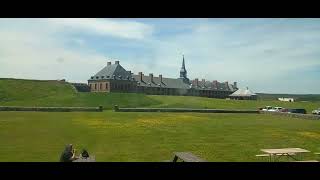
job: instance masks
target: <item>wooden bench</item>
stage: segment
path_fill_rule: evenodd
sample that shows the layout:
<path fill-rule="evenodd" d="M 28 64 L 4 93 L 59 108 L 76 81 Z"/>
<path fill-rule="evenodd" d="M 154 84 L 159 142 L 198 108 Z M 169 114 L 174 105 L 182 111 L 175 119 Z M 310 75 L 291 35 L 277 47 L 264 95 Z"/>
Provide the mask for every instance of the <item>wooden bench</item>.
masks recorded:
<path fill-rule="evenodd" d="M 258 157 L 269 157 L 270 155 L 271 154 L 259 154 L 254 156 Z M 274 154 L 277 156 L 282 156 L 295 155 L 294 153 L 290 153 L 286 154 Z M 273 155 L 271 155 L 271 156 L 272 156 Z"/>
<path fill-rule="evenodd" d="M 254 156 L 258 157 L 269 157 L 271 155 L 267 154 L 259 154 Z"/>
<path fill-rule="evenodd" d="M 316 160 L 305 160 L 303 161 L 291 161 L 294 162 L 320 162 Z"/>
<path fill-rule="evenodd" d="M 200 158 L 189 152 L 175 152 L 174 155 L 174 157 L 172 161 L 175 162 L 179 161 L 177 160 L 180 159 L 184 162 L 206 162 L 206 161 Z"/>
<path fill-rule="evenodd" d="M 276 154 L 272 155 L 268 154 L 259 154 L 254 156 L 259 157 L 263 157 L 261 158 L 266 157 L 268 157 L 270 162 L 271 162 L 272 158 L 271 160 L 272 156 L 279 156 L 277 157 L 286 156 L 292 156 L 296 154 L 294 153 L 289 153 L 287 154 Z"/>

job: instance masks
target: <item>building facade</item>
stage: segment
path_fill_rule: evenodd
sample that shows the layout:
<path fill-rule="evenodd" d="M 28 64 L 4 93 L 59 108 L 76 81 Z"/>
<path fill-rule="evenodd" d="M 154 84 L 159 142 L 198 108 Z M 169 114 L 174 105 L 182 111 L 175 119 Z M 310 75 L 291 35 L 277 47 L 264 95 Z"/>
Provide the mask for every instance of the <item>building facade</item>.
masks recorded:
<path fill-rule="evenodd" d="M 207 81 L 203 78 L 201 81 L 197 78 L 193 80 L 189 80 L 187 76 L 187 71 L 185 67 L 185 61 L 183 56 L 182 65 L 180 70 L 180 74 L 179 78 L 166 78 L 161 75 L 155 76 L 151 73 L 145 75 L 141 72 L 134 74 L 126 70 L 120 65 L 119 61 L 115 61 L 115 64 L 107 63 L 107 66 L 93 76 L 88 80 L 88 84 L 91 92 L 129 92 L 142 93 L 156 95 L 169 95 L 192 96 L 197 96 L 219 98 L 225 98 L 237 90 L 237 83 L 230 84 L 227 82 L 218 82 L 217 80 L 211 81 Z"/>

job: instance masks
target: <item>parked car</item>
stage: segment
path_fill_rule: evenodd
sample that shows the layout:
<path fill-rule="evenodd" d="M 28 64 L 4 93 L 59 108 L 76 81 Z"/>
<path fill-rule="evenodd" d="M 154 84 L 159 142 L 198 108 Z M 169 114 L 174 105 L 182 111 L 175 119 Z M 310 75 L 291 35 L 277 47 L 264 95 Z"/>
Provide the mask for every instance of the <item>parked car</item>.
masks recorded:
<path fill-rule="evenodd" d="M 280 107 L 275 107 L 267 111 L 280 112 L 282 112 L 280 111 L 284 108 Z"/>
<path fill-rule="evenodd" d="M 264 106 L 266 107 L 261 110 L 263 111 L 268 111 L 272 109 L 272 106 Z"/>
<path fill-rule="evenodd" d="M 289 109 L 285 108 L 284 108 L 279 111 L 282 112 L 288 113 L 289 111 Z"/>
<path fill-rule="evenodd" d="M 312 111 L 312 114 L 320 115 L 320 108 L 317 109 Z"/>
<path fill-rule="evenodd" d="M 290 109 L 289 108 L 288 113 L 298 113 L 305 114 L 308 112 L 304 109 Z"/>

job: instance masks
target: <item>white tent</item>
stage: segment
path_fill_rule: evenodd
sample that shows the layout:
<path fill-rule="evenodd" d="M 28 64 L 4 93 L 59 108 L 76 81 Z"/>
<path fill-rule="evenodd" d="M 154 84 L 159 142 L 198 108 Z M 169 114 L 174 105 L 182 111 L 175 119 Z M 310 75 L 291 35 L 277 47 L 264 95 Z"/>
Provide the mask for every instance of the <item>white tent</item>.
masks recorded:
<path fill-rule="evenodd" d="M 247 89 L 239 89 L 230 95 L 229 96 L 230 98 L 235 99 L 257 99 L 257 95 L 248 89 L 248 86 Z"/>

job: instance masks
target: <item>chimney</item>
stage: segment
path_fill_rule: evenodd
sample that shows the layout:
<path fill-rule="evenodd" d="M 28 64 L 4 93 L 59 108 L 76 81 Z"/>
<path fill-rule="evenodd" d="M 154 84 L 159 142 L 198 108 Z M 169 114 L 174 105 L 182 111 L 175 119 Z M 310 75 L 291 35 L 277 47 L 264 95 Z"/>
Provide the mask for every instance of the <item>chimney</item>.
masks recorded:
<path fill-rule="evenodd" d="M 237 82 L 234 82 L 234 87 L 237 88 Z"/>
<path fill-rule="evenodd" d="M 229 88 L 228 81 L 226 81 L 225 84 L 227 91 Z"/>
<path fill-rule="evenodd" d="M 107 62 L 107 66 L 111 65 L 111 62 Z"/>
<path fill-rule="evenodd" d="M 142 76 L 143 76 L 142 72 L 139 72 L 139 79 L 142 83 Z"/>
<path fill-rule="evenodd" d="M 198 78 L 197 79 L 196 77 L 195 82 L 197 88 L 199 86 L 198 82 Z"/>
<path fill-rule="evenodd" d="M 214 80 L 213 82 L 213 86 L 216 90 L 218 88 L 218 84 L 217 80 Z"/>
<path fill-rule="evenodd" d="M 128 71 L 129 75 L 133 74 L 131 72 L 131 71 Z"/>
<path fill-rule="evenodd" d="M 119 61 L 115 61 L 115 64 L 119 64 Z"/>
<path fill-rule="evenodd" d="M 205 86 L 205 79 L 202 79 L 202 84 L 204 88 Z"/>
<path fill-rule="evenodd" d="M 159 77 L 160 79 L 160 83 L 164 83 L 162 81 L 162 75 L 160 73 Z"/>
<path fill-rule="evenodd" d="M 153 81 L 153 74 L 151 73 L 149 73 L 150 79 L 152 83 Z"/>

